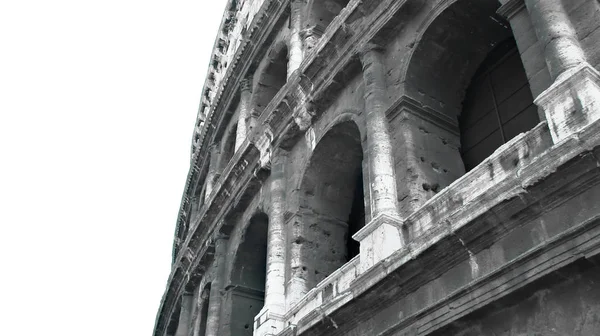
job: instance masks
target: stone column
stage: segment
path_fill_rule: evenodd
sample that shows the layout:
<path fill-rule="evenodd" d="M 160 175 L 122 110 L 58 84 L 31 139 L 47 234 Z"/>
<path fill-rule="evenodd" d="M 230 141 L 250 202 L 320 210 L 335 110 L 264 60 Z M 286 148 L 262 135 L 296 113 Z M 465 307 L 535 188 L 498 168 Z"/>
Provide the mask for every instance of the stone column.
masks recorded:
<path fill-rule="evenodd" d="M 248 135 L 250 133 L 252 124 L 250 120 L 252 116 L 251 101 L 252 96 L 251 93 L 252 79 L 249 78 L 242 80 L 240 87 L 240 109 L 235 141 L 235 151 L 237 151 Z"/>
<path fill-rule="evenodd" d="M 189 335 L 190 336 L 205 336 L 206 328 L 206 322 L 208 306 L 209 291 L 205 288 L 203 289 L 199 286 L 196 294 L 194 299 L 195 311 L 193 325 L 193 327 Z"/>
<path fill-rule="evenodd" d="M 210 157 L 209 170 L 206 179 L 205 197 L 204 202 L 208 202 L 212 192 L 215 180 L 218 178 L 218 164 L 220 152 L 219 147 L 219 143 L 213 143 L 210 148 Z"/>
<path fill-rule="evenodd" d="M 376 45 L 369 45 L 361 55 L 361 59 L 363 66 L 363 77 L 365 85 L 365 99 L 367 140 L 368 162 L 371 190 L 371 216 L 376 217 L 383 214 L 399 218 L 397 202 L 396 177 L 395 178 L 393 151 L 385 113 L 388 103 L 386 96 L 385 71 L 381 53 Z"/>
<path fill-rule="evenodd" d="M 197 327 L 198 320 L 199 306 L 198 302 L 200 293 L 200 288 L 201 287 L 197 286 L 193 293 L 191 309 L 190 316 L 190 326 L 186 335 L 187 336 L 193 336 Z"/>
<path fill-rule="evenodd" d="M 303 58 L 303 45 L 301 37 L 302 21 L 302 12 L 306 5 L 306 0 L 292 0 L 291 5 L 290 28 L 290 32 L 288 49 L 289 51 L 287 75 L 287 79 L 299 68 Z"/>
<path fill-rule="evenodd" d="M 368 188 L 372 220 L 362 229 L 352 237 L 360 242 L 360 261 L 363 271 L 402 247 L 403 243 L 401 235 L 401 220 L 399 214 L 393 153 L 390 134 L 388 128 L 388 123 L 385 113 L 389 104 L 386 97 L 385 68 L 380 47 L 369 42 L 360 54 L 363 70 L 363 79 L 365 86 L 366 129 L 367 137 L 366 153 L 369 183 Z"/>
<path fill-rule="evenodd" d="M 532 20 L 538 39 L 544 45 L 544 54 L 551 76 L 556 81 L 536 98 L 535 102 L 544 111 L 554 143 L 558 142 L 578 131 L 590 123 L 600 119 L 600 73 L 587 62 L 583 49 L 580 45 L 574 26 L 562 4 L 562 0 L 525 0 L 525 4 Z"/>
<path fill-rule="evenodd" d="M 176 331 L 175 336 L 188 336 L 189 330 L 191 325 L 190 320 L 193 301 L 193 294 L 186 293 L 182 296 L 181 303 L 181 309 L 178 326 Z"/>
<path fill-rule="evenodd" d="M 286 194 L 285 174 L 286 154 L 279 150 L 272 159 L 270 181 L 271 202 L 269 212 L 268 238 L 267 255 L 267 271 L 265 291 L 265 305 L 277 309 L 282 313 L 285 306 L 285 248 L 286 250 L 284 219 Z"/>
<path fill-rule="evenodd" d="M 524 0 L 539 40 L 544 44 L 546 63 L 554 80 L 569 69 L 574 68 L 586 62 L 584 53 L 579 43 L 576 32 L 562 4 L 561 0 Z"/>
<path fill-rule="evenodd" d="M 206 336 L 219 336 L 220 317 L 221 313 L 222 299 L 222 294 L 224 283 L 224 276 L 228 238 L 225 236 L 218 236 L 215 240 L 215 251 L 213 264 L 214 272 L 214 277 L 211 286 L 209 298 L 209 303 L 206 326 Z"/>
<path fill-rule="evenodd" d="M 271 161 L 271 172 L 268 187 L 270 191 L 270 205 L 268 213 L 269 221 L 268 227 L 267 260 L 264 307 L 255 319 L 256 333 L 257 336 L 274 335 L 283 330 L 284 326 L 285 302 L 285 275 L 286 263 L 285 219 L 284 217 L 286 202 L 286 184 L 285 167 L 287 156 L 285 151 L 280 150 L 273 154 Z"/>

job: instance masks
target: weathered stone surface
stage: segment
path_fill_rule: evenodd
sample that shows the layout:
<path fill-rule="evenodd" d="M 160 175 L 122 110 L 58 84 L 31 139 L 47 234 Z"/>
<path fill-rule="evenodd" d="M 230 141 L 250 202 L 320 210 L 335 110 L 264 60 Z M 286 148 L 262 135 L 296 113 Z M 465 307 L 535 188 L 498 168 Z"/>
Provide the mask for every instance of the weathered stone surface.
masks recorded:
<path fill-rule="evenodd" d="M 600 293 L 596 287 L 600 249 L 600 81 L 597 73 L 600 6 L 596 0 L 434 0 L 249 0 L 228 2 L 194 130 L 192 159 L 177 224 L 172 271 L 157 316 L 155 336 L 250 335 L 539 335 L 553 334 L 596 335 L 599 329 Z M 532 104 L 508 104 L 507 92 L 531 91 L 539 108 L 526 110 L 542 122 L 525 132 L 505 138 L 504 132 L 520 122 L 521 110 L 503 114 L 498 111 Z M 489 91 L 482 90 L 470 109 L 482 116 L 467 127 L 461 114 L 466 94 L 480 76 L 488 77 Z M 478 164 L 467 167 L 463 162 L 466 127 L 488 147 Z M 510 38 L 515 40 L 523 67 L 506 66 L 507 55 L 488 60 Z M 529 81 L 523 88 L 511 88 L 516 77 Z"/>

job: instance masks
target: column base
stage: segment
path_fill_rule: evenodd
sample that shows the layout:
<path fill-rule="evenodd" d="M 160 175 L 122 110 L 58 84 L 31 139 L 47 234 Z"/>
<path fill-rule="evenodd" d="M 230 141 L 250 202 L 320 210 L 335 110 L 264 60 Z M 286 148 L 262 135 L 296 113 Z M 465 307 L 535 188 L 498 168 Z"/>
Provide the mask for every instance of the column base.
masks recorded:
<path fill-rule="evenodd" d="M 284 315 L 279 313 L 283 313 L 283 309 L 276 307 L 263 307 L 259 314 L 255 317 L 254 324 L 254 329 L 253 336 L 271 336 L 276 335 L 284 329 L 285 325 Z"/>
<path fill-rule="evenodd" d="M 365 271 L 376 264 L 380 261 L 388 257 L 393 253 L 403 248 L 405 244 L 402 234 L 402 219 L 385 215 L 380 215 L 373 219 L 353 236 L 352 238 L 360 242 L 360 260 L 359 269 L 361 273 Z"/>
<path fill-rule="evenodd" d="M 535 99 L 535 104 L 539 106 L 544 112 L 546 117 L 553 141 L 557 143 L 591 123 L 600 119 L 600 73 L 589 64 L 584 64 L 580 66 L 567 71 L 559 76 L 555 82 Z"/>

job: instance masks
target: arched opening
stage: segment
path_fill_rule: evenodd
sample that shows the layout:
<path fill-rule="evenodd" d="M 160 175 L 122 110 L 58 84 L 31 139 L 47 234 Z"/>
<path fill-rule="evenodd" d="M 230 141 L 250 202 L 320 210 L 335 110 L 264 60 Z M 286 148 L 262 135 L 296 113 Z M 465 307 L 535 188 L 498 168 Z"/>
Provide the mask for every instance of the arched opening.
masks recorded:
<path fill-rule="evenodd" d="M 287 80 L 288 51 L 285 43 L 279 43 L 267 54 L 267 64 L 262 71 L 254 88 L 254 103 L 253 105 L 255 109 L 254 113 L 257 117 L 260 115 L 278 92 L 285 84 Z"/>
<path fill-rule="evenodd" d="M 463 110 L 459 119 L 461 138 L 461 153 L 466 170 L 469 171 L 480 163 L 502 145 L 519 134 L 529 130 L 539 123 L 539 119 L 525 72 L 514 39 L 509 38 L 490 52 L 473 77 L 467 90 L 463 104 Z"/>
<path fill-rule="evenodd" d="M 359 253 L 359 245 L 351 237 L 365 224 L 365 213 L 362 166 L 363 157 L 359 129 L 353 121 L 346 121 L 335 126 L 325 134 L 314 150 L 301 182 L 299 193 L 299 202 L 298 221 L 294 224 L 296 233 L 292 241 L 292 258 L 298 258 L 292 265 L 292 277 L 303 279 L 307 291 Z"/>
<path fill-rule="evenodd" d="M 310 32 L 315 38 L 320 38 L 336 16 L 338 16 L 342 10 L 349 4 L 349 0 L 310 0 L 306 6 L 307 10 L 305 17 L 304 29 Z"/>
<path fill-rule="evenodd" d="M 518 51 L 514 48 L 513 35 L 509 23 L 495 13 L 501 4 L 496 0 L 458 0 L 442 2 L 446 7 L 426 27 L 419 39 L 410 58 L 402 88 L 405 95 L 413 99 L 430 112 L 439 114 L 444 123 L 421 118 L 414 122 L 414 130 L 410 131 L 410 142 L 419 144 L 407 159 L 417 158 L 404 178 L 415 185 L 414 190 L 422 186 L 422 190 L 413 192 L 407 199 L 419 198 L 418 202 L 405 207 L 413 211 L 438 192 L 493 153 L 503 142 L 480 143 L 481 139 L 499 129 L 497 109 L 501 115 L 501 124 L 510 129 L 511 136 L 506 135 L 505 142 L 518 133 L 531 129 L 537 122 L 537 115 L 532 116 L 531 94 Z M 497 96 L 496 111 L 493 102 L 492 92 Z M 518 127 L 513 127 L 515 122 L 524 122 Z M 492 91 L 489 81 L 492 76 Z M 398 169 L 400 176 L 404 170 Z M 404 206 L 400 199 L 400 207 Z"/>
<path fill-rule="evenodd" d="M 264 303 L 264 299 L 266 272 L 267 241 L 268 219 L 267 215 L 263 213 L 259 213 L 252 217 L 236 254 L 231 280 L 231 285 L 228 290 L 230 295 L 231 309 L 230 331 L 231 335 L 240 336 L 251 336 L 253 333 L 254 318 L 260 311 Z"/>
<path fill-rule="evenodd" d="M 207 284 L 204 288 L 200 294 L 197 302 L 198 306 L 197 309 L 198 309 L 194 326 L 194 335 L 202 336 L 206 334 L 207 316 L 208 318 L 209 301 L 211 284 Z"/>

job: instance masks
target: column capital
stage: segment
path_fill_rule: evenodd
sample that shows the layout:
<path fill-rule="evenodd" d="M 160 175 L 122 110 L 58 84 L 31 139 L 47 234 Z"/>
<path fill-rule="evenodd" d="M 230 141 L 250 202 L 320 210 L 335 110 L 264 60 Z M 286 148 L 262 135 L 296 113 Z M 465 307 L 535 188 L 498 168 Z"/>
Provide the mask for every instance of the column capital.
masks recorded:
<path fill-rule="evenodd" d="M 222 232 L 218 231 L 214 233 L 212 237 L 213 242 L 222 241 L 226 241 L 229 239 L 229 235 L 226 234 Z M 223 226 L 225 225 L 220 225 Z"/>
<path fill-rule="evenodd" d="M 358 52 L 360 60 L 364 63 L 365 59 L 365 57 L 367 57 L 370 52 L 374 52 L 381 53 L 385 51 L 385 47 L 381 44 L 374 41 L 370 41 L 359 47 Z"/>

